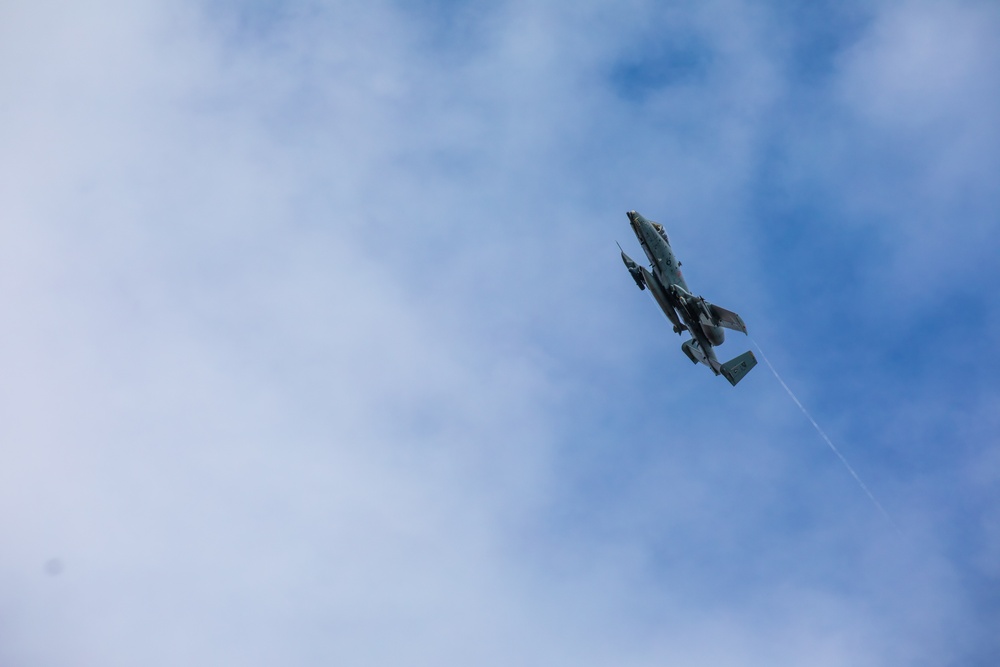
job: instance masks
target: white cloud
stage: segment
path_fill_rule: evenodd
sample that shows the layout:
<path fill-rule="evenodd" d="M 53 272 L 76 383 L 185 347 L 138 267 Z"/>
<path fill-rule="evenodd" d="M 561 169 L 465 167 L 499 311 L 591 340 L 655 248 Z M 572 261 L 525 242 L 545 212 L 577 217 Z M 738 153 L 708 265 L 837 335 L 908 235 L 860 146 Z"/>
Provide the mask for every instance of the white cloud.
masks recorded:
<path fill-rule="evenodd" d="M 6 9 L 2 84 L 15 102 L 2 108 L 1 391 L 5 464 L 0 470 L 0 521 L 9 545 L 0 561 L 0 621 L 6 628 L 0 661 L 15 664 L 307 664 L 576 663 L 801 664 L 873 664 L 911 654 L 914 628 L 945 657 L 953 650 L 932 629 L 968 620 L 947 567 L 915 560 L 922 581 L 884 580 L 897 561 L 863 496 L 818 459 L 768 393 L 723 394 L 702 374 L 688 387 L 624 387 L 629 372 L 606 370 L 663 350 L 664 331 L 631 325 L 614 285 L 628 285 L 611 244 L 633 199 L 660 206 L 672 196 L 691 219 L 703 203 L 721 230 L 750 236 L 727 212 L 739 211 L 768 111 L 785 91 L 765 40 L 771 24 L 738 2 L 670 16 L 720 53 L 706 87 L 659 91 L 646 105 L 618 99 L 603 78 L 631 47 L 632 20 L 599 2 L 582 11 L 514 4 L 468 20 L 476 39 L 442 37 L 388 4 L 321 5 L 252 30 L 217 5 L 209 14 L 151 4 L 85 5 L 65 14 L 32 4 Z M 681 228 L 694 258 L 707 256 L 719 241 L 691 223 Z M 596 418 L 611 391 L 639 407 Z M 590 499 L 581 482 L 593 478 L 618 487 Z M 657 18 L 656 10 L 637 2 L 634 16 Z M 618 433 L 613 419 L 642 420 Z M 607 245 L 608 268 L 591 261 Z M 788 507 L 789 496 L 817 509 Z M 45 573 L 54 557 L 63 571 Z"/>
<path fill-rule="evenodd" d="M 994 73 L 1000 61 L 1000 52 L 993 37 L 1000 22 L 1000 15 L 993 4 L 972 2 L 943 4 L 909 2 L 889 4 L 880 12 L 868 33 L 842 57 L 839 90 L 843 106 L 850 114 L 850 133 L 840 139 L 853 142 L 843 154 L 853 175 L 847 177 L 850 210 L 860 217 L 887 226 L 885 243 L 891 248 L 888 277 L 895 292 L 914 297 L 927 290 L 939 294 L 947 285 L 983 268 L 996 248 L 996 189 L 992 175 L 999 168 L 1000 138 L 994 118 L 1000 113 L 1000 90 Z"/>

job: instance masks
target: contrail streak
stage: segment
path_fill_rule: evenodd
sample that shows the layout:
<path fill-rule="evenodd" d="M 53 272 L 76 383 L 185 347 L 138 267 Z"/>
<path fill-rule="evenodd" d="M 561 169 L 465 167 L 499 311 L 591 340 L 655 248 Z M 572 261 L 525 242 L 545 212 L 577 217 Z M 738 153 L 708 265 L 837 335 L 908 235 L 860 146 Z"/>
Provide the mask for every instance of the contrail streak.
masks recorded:
<path fill-rule="evenodd" d="M 888 522 L 897 532 L 901 534 L 900 530 L 887 512 L 850 464 L 788 386 L 779 375 L 756 341 L 751 337 L 751 341 L 757 349 L 762 359 L 770 369 L 772 373 L 793 401 L 813 426 L 818 433 L 840 460 L 866 494 Z"/>

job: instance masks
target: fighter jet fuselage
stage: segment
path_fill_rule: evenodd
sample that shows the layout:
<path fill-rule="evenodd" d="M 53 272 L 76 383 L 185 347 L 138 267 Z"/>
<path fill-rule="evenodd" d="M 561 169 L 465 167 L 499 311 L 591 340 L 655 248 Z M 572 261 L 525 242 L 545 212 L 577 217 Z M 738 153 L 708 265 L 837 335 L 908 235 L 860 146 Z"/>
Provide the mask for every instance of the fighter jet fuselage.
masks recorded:
<path fill-rule="evenodd" d="M 672 324 L 675 333 L 689 332 L 691 339 L 682 344 L 682 350 L 693 362 L 707 365 L 716 375 L 723 374 L 734 386 L 757 362 L 750 351 L 724 364 L 720 364 L 713 349 L 725 341 L 724 327 L 746 333 L 746 327 L 739 315 L 710 303 L 700 296 L 694 296 L 689 290 L 664 228 L 633 210 L 627 213 L 631 226 L 650 263 L 649 269 L 639 265 L 622 251 L 622 259 L 640 290 L 647 288 Z"/>

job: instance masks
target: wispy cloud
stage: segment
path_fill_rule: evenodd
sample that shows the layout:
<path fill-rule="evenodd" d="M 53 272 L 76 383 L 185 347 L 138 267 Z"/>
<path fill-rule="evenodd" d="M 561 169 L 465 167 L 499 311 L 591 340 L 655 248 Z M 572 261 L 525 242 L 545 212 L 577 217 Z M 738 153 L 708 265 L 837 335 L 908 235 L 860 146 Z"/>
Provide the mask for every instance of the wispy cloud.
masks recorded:
<path fill-rule="evenodd" d="M 742 3 L 504 3 L 483 11 L 461 3 L 343 3 L 167 4 L 84 3 L 66 11 L 21 3 L 3 9 L 0 189 L 0 367 L 0 521 L 7 539 L 0 563 L 0 660 L 6 664 L 316 664 L 552 664 L 852 664 L 986 662 L 994 651 L 995 531 L 990 378 L 972 371 L 971 354 L 917 360 L 893 357 L 892 334 L 956 296 L 947 284 L 903 292 L 894 286 L 926 279 L 920 263 L 940 249 L 943 276 L 996 281 L 984 257 L 994 242 L 988 169 L 996 160 L 990 7 L 972 2 L 947 9 L 916 3 L 803 15 Z M 613 240 L 629 241 L 623 211 L 634 207 L 667 224 L 694 288 L 744 315 L 795 390 L 904 529 L 896 537 L 775 384 L 759 371 L 734 391 L 683 360 L 664 320 L 623 274 Z M 907 335 L 924 352 L 955 338 L 960 320 Z M 986 339 L 996 338 L 996 310 L 974 290 L 956 290 L 977 305 Z M 795 34 L 808 26 L 827 35 L 807 59 Z M 871 234 L 880 252 L 839 253 L 863 234 Z M 940 396 L 939 383 L 965 387 L 966 406 Z M 965 214 L 968 226 L 944 225 L 945 214 Z"/>

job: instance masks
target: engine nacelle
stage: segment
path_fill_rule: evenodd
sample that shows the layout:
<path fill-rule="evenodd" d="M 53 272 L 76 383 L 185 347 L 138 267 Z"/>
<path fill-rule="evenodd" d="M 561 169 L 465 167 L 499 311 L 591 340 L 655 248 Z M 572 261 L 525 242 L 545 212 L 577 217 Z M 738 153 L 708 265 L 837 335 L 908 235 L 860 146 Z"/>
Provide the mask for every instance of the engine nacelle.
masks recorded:
<path fill-rule="evenodd" d="M 714 346 L 719 346 L 724 342 L 725 338 L 724 328 L 718 326 L 714 326 L 707 324 L 702 324 L 701 327 L 704 334 L 709 341 Z"/>

